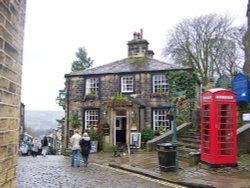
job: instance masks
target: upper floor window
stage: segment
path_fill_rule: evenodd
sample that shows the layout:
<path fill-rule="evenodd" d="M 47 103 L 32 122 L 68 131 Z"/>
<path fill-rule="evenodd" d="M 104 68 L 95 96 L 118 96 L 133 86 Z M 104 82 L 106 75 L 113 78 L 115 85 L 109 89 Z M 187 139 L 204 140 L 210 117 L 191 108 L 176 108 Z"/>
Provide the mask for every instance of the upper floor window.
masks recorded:
<path fill-rule="evenodd" d="M 97 78 L 90 78 L 86 79 L 86 86 L 85 90 L 86 88 L 85 92 L 86 90 L 86 95 L 91 94 L 93 94 L 98 95 L 99 85 L 99 79 Z"/>
<path fill-rule="evenodd" d="M 133 76 L 122 76 L 121 79 L 121 92 L 125 93 L 132 92 L 133 92 L 134 88 L 134 80 Z"/>
<path fill-rule="evenodd" d="M 92 125 L 94 128 L 98 128 L 96 127 L 98 122 L 99 122 L 99 114 L 98 110 L 85 110 L 85 129 L 87 129 L 91 128 Z"/>
<path fill-rule="evenodd" d="M 162 74 L 160 75 L 153 75 L 153 93 L 163 93 L 168 91 L 168 84 L 167 80 L 166 75 Z"/>

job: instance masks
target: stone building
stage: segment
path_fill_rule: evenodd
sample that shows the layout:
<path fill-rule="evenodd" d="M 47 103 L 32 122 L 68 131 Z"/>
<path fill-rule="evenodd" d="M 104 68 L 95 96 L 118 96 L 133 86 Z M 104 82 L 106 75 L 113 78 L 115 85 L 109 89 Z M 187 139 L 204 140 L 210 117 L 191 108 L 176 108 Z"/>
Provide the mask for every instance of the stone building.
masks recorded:
<path fill-rule="evenodd" d="M 18 152 L 19 134 L 21 103 L 20 99 L 21 91 L 21 82 L 23 54 L 24 27 L 25 23 L 26 0 L 1 0 L 0 3 L 0 187 L 15 187 L 16 168 L 17 164 Z"/>
<path fill-rule="evenodd" d="M 132 40 L 127 42 L 128 48 L 128 57 L 117 61 L 94 68 L 87 69 L 82 71 L 70 73 L 65 75 L 66 80 L 65 121 L 65 140 L 64 147 L 69 147 L 69 138 L 73 133 L 73 128 L 71 125 L 73 115 L 78 117 L 81 123 L 80 130 L 86 130 L 93 126 L 99 129 L 103 134 L 103 143 L 110 146 L 117 145 L 118 143 L 125 144 L 130 144 L 131 134 L 139 132 L 145 127 L 149 127 L 155 130 L 159 130 L 160 126 L 166 129 L 172 129 L 171 119 L 169 117 L 169 110 L 168 91 L 170 82 L 166 77 L 167 71 L 182 70 L 192 71 L 188 68 L 173 64 L 168 64 L 153 58 L 154 52 L 148 49 L 149 42 L 143 38 L 142 29 L 139 33 L 135 32 Z"/>

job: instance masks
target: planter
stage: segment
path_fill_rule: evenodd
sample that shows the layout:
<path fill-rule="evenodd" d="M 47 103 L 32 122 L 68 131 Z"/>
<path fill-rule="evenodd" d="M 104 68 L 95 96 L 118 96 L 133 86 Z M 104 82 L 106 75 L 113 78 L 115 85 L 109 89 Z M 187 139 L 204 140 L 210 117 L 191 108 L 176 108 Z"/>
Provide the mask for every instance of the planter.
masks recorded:
<path fill-rule="evenodd" d="M 86 95 L 83 97 L 83 101 L 91 101 L 99 99 L 98 98 L 98 96 L 97 95 L 93 95 L 89 94 L 90 95 Z"/>
<path fill-rule="evenodd" d="M 112 107 L 129 107 L 133 105 L 134 104 L 130 101 L 113 101 L 109 103 L 109 106 Z"/>

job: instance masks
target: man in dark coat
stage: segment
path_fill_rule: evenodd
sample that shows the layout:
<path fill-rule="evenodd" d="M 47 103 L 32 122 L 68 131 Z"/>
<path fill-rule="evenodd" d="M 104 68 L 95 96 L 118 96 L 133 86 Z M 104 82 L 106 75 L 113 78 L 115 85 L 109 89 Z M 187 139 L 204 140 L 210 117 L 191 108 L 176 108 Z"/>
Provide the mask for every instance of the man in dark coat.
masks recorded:
<path fill-rule="evenodd" d="M 80 142 L 82 156 L 83 158 L 84 166 L 87 166 L 88 164 L 89 152 L 90 154 L 91 147 L 90 136 L 89 138 L 88 133 L 85 132 L 83 135 L 83 136 Z"/>
<path fill-rule="evenodd" d="M 42 141 L 41 139 L 42 149 L 42 156 L 44 156 L 45 157 L 48 151 L 48 140 L 46 136 L 45 135 Z"/>

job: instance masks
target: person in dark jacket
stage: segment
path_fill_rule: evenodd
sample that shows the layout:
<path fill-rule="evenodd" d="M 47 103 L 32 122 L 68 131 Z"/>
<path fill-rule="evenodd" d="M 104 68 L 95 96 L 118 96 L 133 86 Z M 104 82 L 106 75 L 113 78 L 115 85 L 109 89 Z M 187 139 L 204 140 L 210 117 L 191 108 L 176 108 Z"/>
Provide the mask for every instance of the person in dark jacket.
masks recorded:
<path fill-rule="evenodd" d="M 44 156 L 45 157 L 48 151 L 48 140 L 46 136 L 45 135 L 42 141 L 41 140 L 42 148 L 42 156 Z"/>
<path fill-rule="evenodd" d="M 90 154 L 91 147 L 90 136 L 89 138 L 88 133 L 85 132 L 83 135 L 83 136 L 80 142 L 82 156 L 83 158 L 84 166 L 87 166 L 88 164 L 89 152 Z"/>

